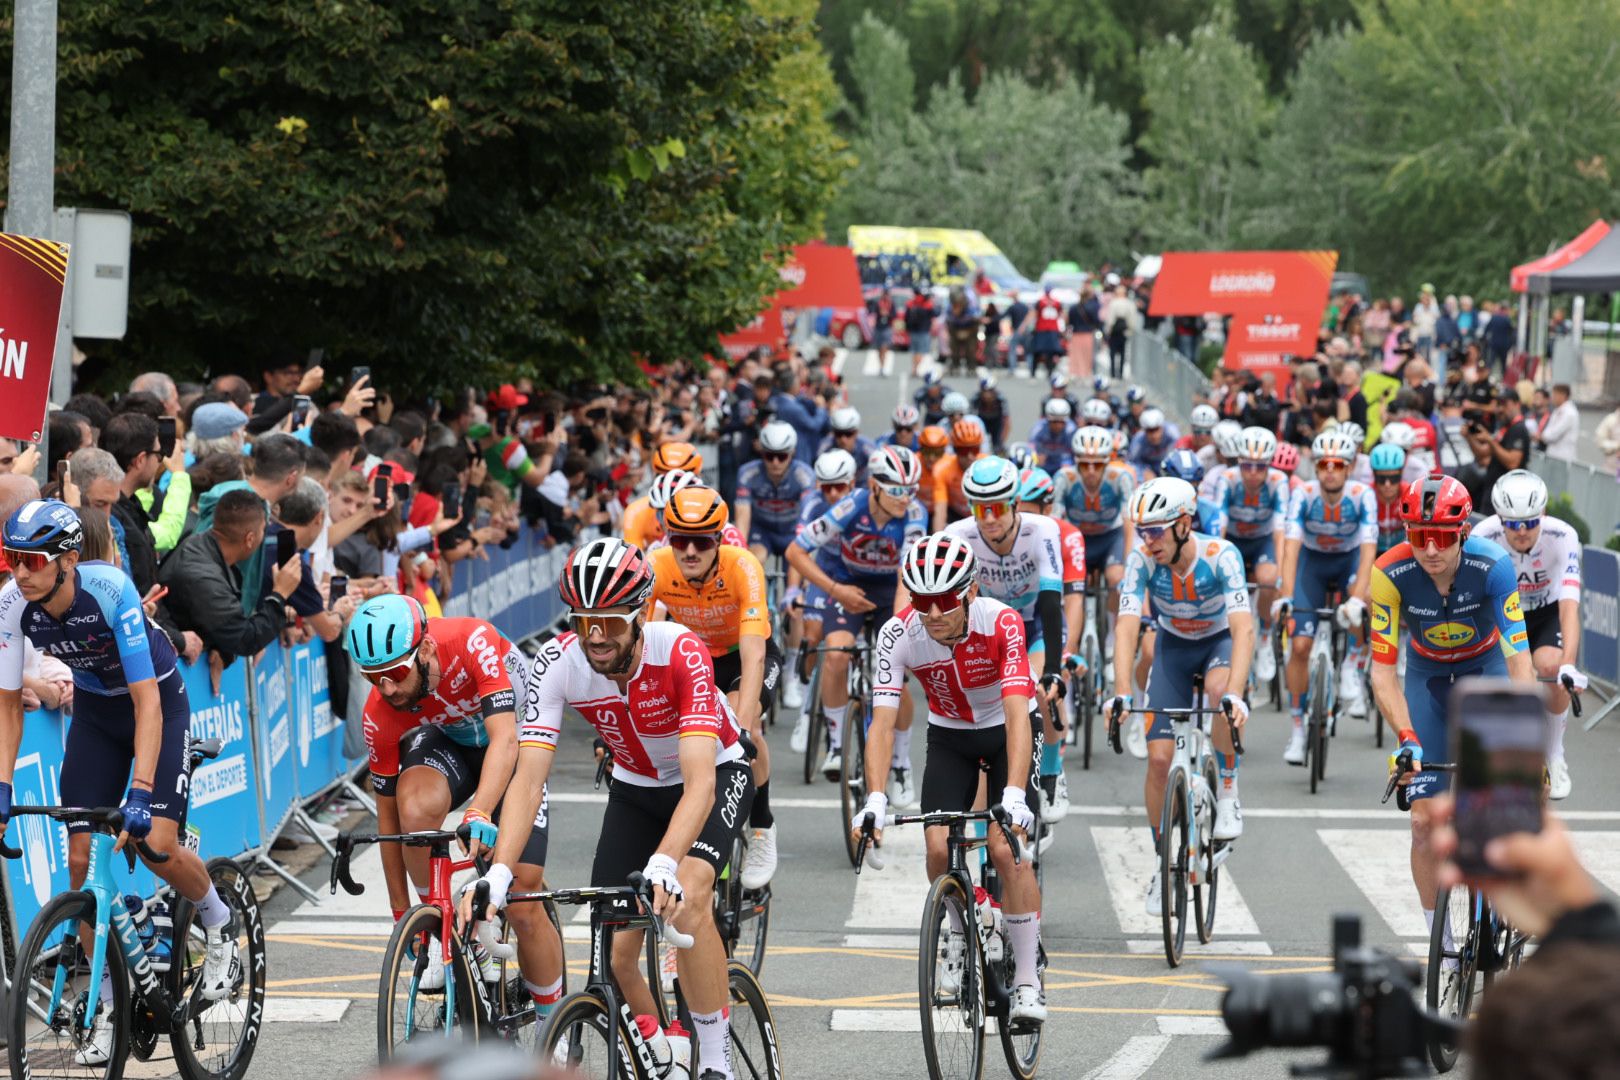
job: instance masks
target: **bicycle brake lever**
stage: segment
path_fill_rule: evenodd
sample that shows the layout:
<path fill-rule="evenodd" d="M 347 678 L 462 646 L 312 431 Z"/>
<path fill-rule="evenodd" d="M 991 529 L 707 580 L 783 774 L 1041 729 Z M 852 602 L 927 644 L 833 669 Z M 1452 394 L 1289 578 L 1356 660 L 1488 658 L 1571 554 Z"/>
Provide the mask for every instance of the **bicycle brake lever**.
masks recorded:
<path fill-rule="evenodd" d="M 1020 845 L 1016 837 L 1006 819 L 1005 812 L 999 804 L 991 809 L 991 816 L 999 827 L 1005 840 L 1009 847 L 1015 865 L 1021 864 Z"/>
<path fill-rule="evenodd" d="M 0 837 L 0 856 L 9 859 L 18 859 L 22 857 L 23 853 L 21 848 L 15 848 L 6 843 L 2 837 Z"/>
<path fill-rule="evenodd" d="M 1578 719 L 1582 714 L 1582 708 L 1579 691 L 1574 687 L 1573 679 L 1564 674 L 1560 679 L 1570 699 L 1570 708 L 1574 717 Z"/>
<path fill-rule="evenodd" d="M 334 860 L 332 875 L 334 895 L 336 890 L 336 884 L 341 883 L 345 891 L 350 895 L 358 896 L 364 893 L 365 889 L 364 885 L 353 880 L 350 871 L 350 863 L 355 842 L 353 835 L 349 833 L 344 833 L 339 836 L 337 843 L 337 856 Z"/>

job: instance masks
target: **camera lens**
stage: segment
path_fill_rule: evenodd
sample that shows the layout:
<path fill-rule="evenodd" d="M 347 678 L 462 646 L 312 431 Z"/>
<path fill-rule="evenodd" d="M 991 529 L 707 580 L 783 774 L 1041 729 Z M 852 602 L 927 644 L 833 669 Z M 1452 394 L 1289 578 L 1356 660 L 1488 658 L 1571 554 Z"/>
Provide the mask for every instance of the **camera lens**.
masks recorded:
<path fill-rule="evenodd" d="M 1222 1003 L 1222 1014 L 1235 1046 L 1245 1051 L 1266 1047 L 1330 1045 L 1334 1040 L 1344 1008 L 1343 981 L 1336 973 L 1322 973 L 1262 978 L 1246 973 L 1233 979 Z"/>

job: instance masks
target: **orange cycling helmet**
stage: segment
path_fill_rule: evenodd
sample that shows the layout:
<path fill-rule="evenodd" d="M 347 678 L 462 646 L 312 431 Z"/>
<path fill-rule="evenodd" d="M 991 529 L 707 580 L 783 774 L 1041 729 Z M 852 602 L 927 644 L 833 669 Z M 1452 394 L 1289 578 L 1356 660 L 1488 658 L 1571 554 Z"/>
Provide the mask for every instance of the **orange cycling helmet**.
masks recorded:
<path fill-rule="evenodd" d="M 661 474 L 677 469 L 695 473 L 701 472 L 703 461 L 702 457 L 690 443 L 678 441 L 662 443 L 652 454 L 651 463 L 654 472 Z"/>
<path fill-rule="evenodd" d="M 715 533 L 721 531 L 729 521 L 728 506 L 715 489 L 694 485 L 673 493 L 664 509 L 664 525 L 667 532 L 694 533 Z"/>
<path fill-rule="evenodd" d="M 943 450 L 948 446 L 949 439 L 944 429 L 936 425 L 931 425 L 923 428 L 919 435 L 919 444 L 921 448 Z"/>
<path fill-rule="evenodd" d="M 964 418 L 954 422 L 951 429 L 951 442 L 958 447 L 977 447 L 982 445 L 984 434 L 983 428 L 976 419 Z"/>

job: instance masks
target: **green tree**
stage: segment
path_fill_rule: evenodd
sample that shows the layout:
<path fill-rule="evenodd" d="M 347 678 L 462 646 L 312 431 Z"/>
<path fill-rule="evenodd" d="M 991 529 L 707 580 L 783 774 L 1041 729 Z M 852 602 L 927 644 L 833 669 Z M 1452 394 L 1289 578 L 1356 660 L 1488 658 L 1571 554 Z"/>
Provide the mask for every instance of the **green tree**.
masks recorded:
<path fill-rule="evenodd" d="M 1233 4 L 1234 30 L 1239 40 L 1251 46 L 1267 70 L 1267 89 L 1274 95 L 1282 95 L 1304 54 L 1314 42 L 1338 28 L 1358 26 L 1353 0 L 1236 0 Z"/>
<path fill-rule="evenodd" d="M 277 346 L 325 345 L 335 363 L 368 362 L 397 387 L 420 388 L 529 371 L 554 384 L 576 376 L 624 377 L 635 359 L 713 350 L 717 334 L 752 317 L 786 246 L 813 234 L 845 160 L 825 117 L 837 95 L 811 27 L 812 0 L 700 0 L 649 7 L 620 0 L 476 2 L 447 8 L 428 0 L 225 3 L 131 6 L 104 0 L 69 0 L 62 13 L 58 202 L 129 208 L 136 220 L 131 334 L 112 359 L 184 371 L 241 369 Z"/>
<path fill-rule="evenodd" d="M 1222 249 L 1231 247 L 1239 212 L 1237 202 L 1244 187 L 1252 182 L 1256 155 L 1273 110 L 1265 89 L 1262 69 L 1252 51 L 1233 36 L 1226 18 L 1196 28 L 1185 43 L 1173 35 L 1143 52 L 1141 67 L 1149 120 L 1138 146 L 1155 162 L 1143 174 L 1149 200 L 1148 231 L 1164 248 Z"/>

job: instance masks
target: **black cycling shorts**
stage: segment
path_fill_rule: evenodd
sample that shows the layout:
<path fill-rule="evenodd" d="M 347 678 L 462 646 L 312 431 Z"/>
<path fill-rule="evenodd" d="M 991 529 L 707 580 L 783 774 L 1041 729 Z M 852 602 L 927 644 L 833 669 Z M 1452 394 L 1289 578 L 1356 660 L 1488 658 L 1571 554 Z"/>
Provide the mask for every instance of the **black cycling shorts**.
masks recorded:
<path fill-rule="evenodd" d="M 101 695 L 82 690 L 75 695 L 73 715 L 65 740 L 59 797 L 64 805 L 93 808 L 122 806 L 129 786 L 134 758 L 135 721 L 133 699 L 127 695 Z M 162 714 L 162 736 L 156 768 L 150 808 L 153 817 L 176 821 L 183 830 L 187 812 L 190 768 L 190 703 L 182 677 L 176 672 L 158 682 Z M 94 827 L 89 821 L 73 821 L 68 824 L 69 833 L 91 832 Z"/>
<path fill-rule="evenodd" d="M 1008 776 L 1007 739 L 1004 725 L 971 729 L 948 728 L 937 724 L 928 724 L 927 751 L 921 791 L 922 812 L 964 812 L 972 810 L 977 797 L 983 762 L 989 765 L 986 791 L 989 805 L 999 804 Z M 1037 789 L 1042 741 L 1041 724 L 1032 718 L 1033 738 L 1032 758 L 1026 785 L 1026 799 L 1032 808 L 1039 806 Z"/>
<path fill-rule="evenodd" d="M 591 885 L 604 888 L 625 885 L 630 873 L 642 871 L 662 841 L 684 790 L 684 785 L 650 787 L 615 779 L 612 783 L 591 873 Z M 716 766 L 716 795 L 707 820 L 687 855 L 708 862 L 717 878 L 730 859 L 733 844 L 748 821 L 756 787 L 748 761 L 734 761 Z"/>
<path fill-rule="evenodd" d="M 1563 645 L 1559 605 L 1555 602 L 1535 609 L 1525 609 L 1523 613 L 1529 647 L 1532 652 L 1543 647 L 1550 647 L 1562 649 Z"/>
<path fill-rule="evenodd" d="M 783 667 L 783 656 L 773 638 L 767 638 L 764 675 L 760 695 L 760 706 L 762 711 L 768 709 L 773 698 Z M 727 694 L 737 692 L 741 686 L 741 648 L 713 658 L 716 685 L 724 688 Z"/>
<path fill-rule="evenodd" d="M 468 802 L 476 793 L 487 748 L 465 746 L 455 742 L 437 725 L 423 724 L 405 733 L 400 740 L 400 776 L 413 767 L 429 768 L 443 776 L 449 786 L 451 808 L 459 807 Z M 547 856 L 549 831 L 549 791 L 543 788 L 541 801 L 527 841 L 519 859 L 520 863 L 543 867 Z M 501 808 L 499 803 L 491 813 L 492 820 L 499 825 Z"/>

